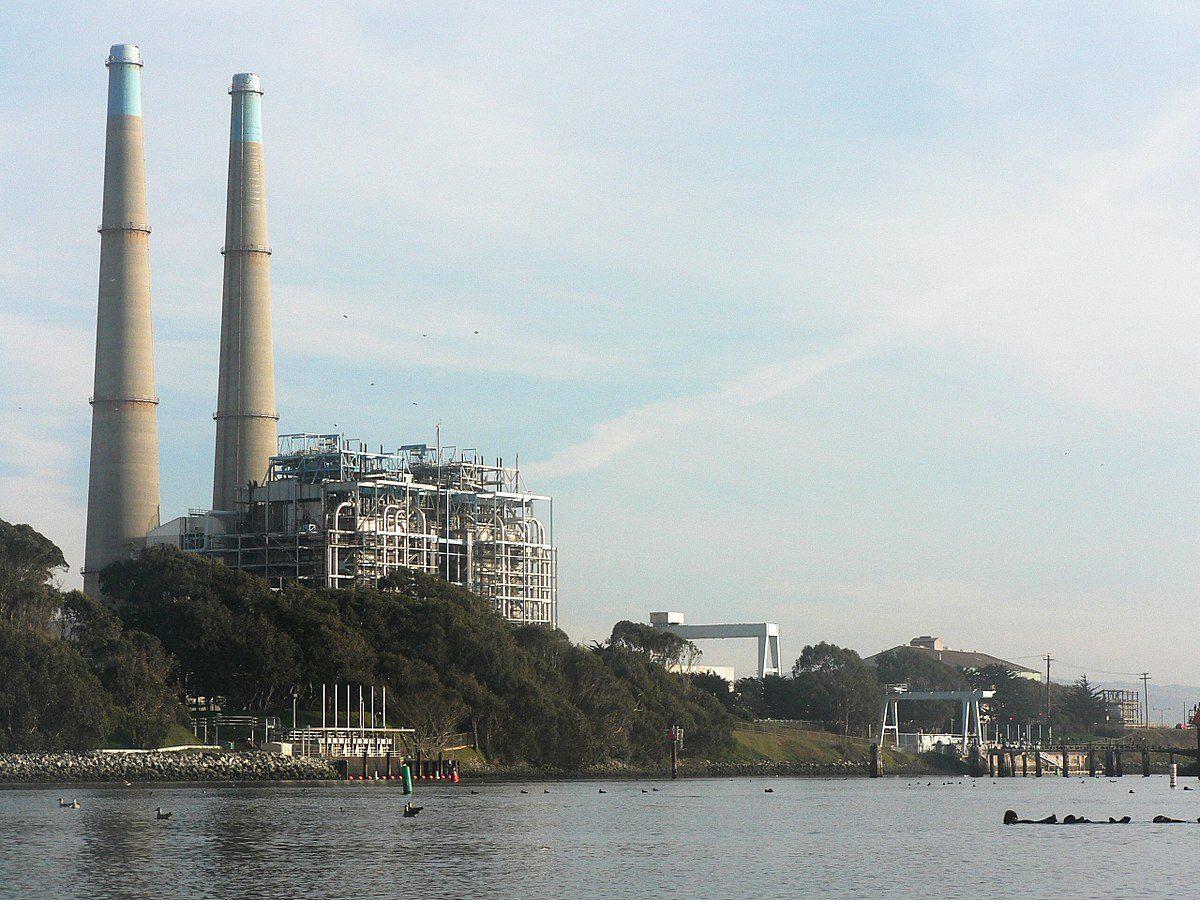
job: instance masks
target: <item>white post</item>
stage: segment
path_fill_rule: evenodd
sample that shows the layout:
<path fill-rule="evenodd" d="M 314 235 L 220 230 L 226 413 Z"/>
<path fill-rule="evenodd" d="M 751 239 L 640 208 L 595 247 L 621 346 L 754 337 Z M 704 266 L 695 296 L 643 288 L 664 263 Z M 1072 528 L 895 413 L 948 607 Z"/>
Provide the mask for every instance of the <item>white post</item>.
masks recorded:
<path fill-rule="evenodd" d="M 382 727 L 386 730 L 387 726 L 386 713 L 386 697 L 387 687 L 385 683 L 382 687 Z"/>
<path fill-rule="evenodd" d="M 324 730 L 326 726 L 327 699 L 326 694 L 326 686 L 323 682 L 322 687 L 322 729 Z"/>

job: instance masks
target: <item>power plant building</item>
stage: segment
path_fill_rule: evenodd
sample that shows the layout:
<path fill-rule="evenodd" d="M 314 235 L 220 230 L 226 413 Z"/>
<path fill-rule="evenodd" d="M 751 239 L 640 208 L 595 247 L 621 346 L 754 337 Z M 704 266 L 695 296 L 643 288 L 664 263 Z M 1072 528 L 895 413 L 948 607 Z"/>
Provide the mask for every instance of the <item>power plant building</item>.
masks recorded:
<path fill-rule="evenodd" d="M 491 601 L 506 620 L 557 625 L 557 563 L 552 538 L 552 500 L 522 488 L 519 470 L 471 452 L 417 444 L 379 452 L 336 434 L 277 434 L 262 133 L 260 77 L 250 73 L 235 74 L 230 90 L 231 114 L 212 510 L 196 510 L 159 526 L 157 436 L 150 320 L 148 245 L 140 98 L 141 55 L 133 45 L 116 45 L 111 51 L 100 281 L 85 588 L 96 597 L 99 569 L 148 545 L 172 544 L 260 576 L 277 587 L 288 580 L 326 589 L 376 583 L 404 569 L 436 574 Z"/>
<path fill-rule="evenodd" d="M 279 453 L 271 458 L 265 482 L 242 488 L 237 511 L 197 511 L 164 524 L 149 536 L 148 543 L 173 545 L 222 560 L 232 567 L 255 573 L 277 586 L 288 580 L 326 589 L 372 583 L 406 569 L 436 574 L 491 601 L 508 621 L 557 625 L 557 560 L 552 538 L 552 498 L 522 490 L 519 469 L 485 461 L 472 451 L 457 452 L 418 444 L 378 453 L 340 435 L 295 434 L 281 436 Z"/>

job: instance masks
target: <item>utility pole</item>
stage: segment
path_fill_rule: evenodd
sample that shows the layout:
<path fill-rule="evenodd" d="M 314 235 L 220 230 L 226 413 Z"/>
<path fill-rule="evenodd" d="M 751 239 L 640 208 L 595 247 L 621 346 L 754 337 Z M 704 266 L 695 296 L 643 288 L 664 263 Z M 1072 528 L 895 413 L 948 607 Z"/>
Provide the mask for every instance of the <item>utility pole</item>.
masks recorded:
<path fill-rule="evenodd" d="M 1051 712 L 1050 679 L 1051 664 L 1053 657 L 1047 653 L 1043 658 L 1046 664 L 1045 697 L 1047 722 L 1050 720 Z"/>
<path fill-rule="evenodd" d="M 1149 728 L 1150 723 L 1150 709 L 1148 691 L 1148 681 L 1150 677 L 1148 672 L 1144 672 L 1139 675 L 1143 683 L 1143 697 L 1145 712 L 1143 723 Z"/>

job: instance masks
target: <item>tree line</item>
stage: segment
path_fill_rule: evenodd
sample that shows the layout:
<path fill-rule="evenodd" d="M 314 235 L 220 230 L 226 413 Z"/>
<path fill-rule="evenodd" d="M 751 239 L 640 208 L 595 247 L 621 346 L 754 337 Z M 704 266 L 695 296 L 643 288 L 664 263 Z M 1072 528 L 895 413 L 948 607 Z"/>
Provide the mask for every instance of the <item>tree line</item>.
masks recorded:
<path fill-rule="evenodd" d="M 665 736 L 670 725 L 684 726 L 687 754 L 717 760 L 733 751 L 732 730 L 738 719 L 795 719 L 817 721 L 846 734 L 865 734 L 879 725 L 883 685 L 904 682 L 913 690 L 991 689 L 990 712 L 996 722 L 1053 724 L 1057 735 L 1085 735 L 1102 729 L 1105 708 L 1086 677 L 1073 685 L 1053 685 L 1048 719 L 1043 686 L 999 667 L 962 671 L 912 647 L 896 648 L 866 663 L 855 651 L 824 642 L 804 647 L 788 677 L 743 678 L 733 688 L 715 675 L 679 675 L 701 657 L 695 644 L 646 624 L 619 621 L 606 642 L 583 648 L 556 629 L 509 624 L 488 603 L 434 576 L 404 571 L 373 587 L 318 591 L 293 583 L 274 590 L 262 579 L 194 554 L 159 547 L 104 569 L 100 581 L 110 607 L 54 584 L 66 564 L 58 547 L 30 527 L 0 521 L 0 656 L 6 668 L 0 683 L 0 751 L 157 745 L 173 725 L 188 723 L 182 701 L 187 695 L 223 696 L 232 710 L 273 713 L 290 708 L 293 693 L 311 708 L 323 683 L 387 684 L 393 715 L 416 729 L 415 740 L 426 753 L 438 749 L 452 731 L 472 731 L 483 754 L 496 761 L 570 770 L 617 761 L 637 765 L 660 765 L 669 753 Z M 929 732 L 954 731 L 957 703 L 902 705 L 902 728 Z"/>
<path fill-rule="evenodd" d="M 899 647 L 878 655 L 868 664 L 853 650 L 824 642 L 804 647 L 788 677 L 741 678 L 730 692 L 730 684 L 714 676 L 693 676 L 693 682 L 719 697 L 732 714 L 745 718 L 812 720 L 847 734 L 865 734 L 880 727 L 884 685 L 905 684 L 913 691 L 993 690 L 996 694 L 985 703 L 992 721 L 1002 727 L 1038 723 L 1054 726 L 1056 736 L 1096 734 L 1105 730 L 1105 706 L 1097 690 L 1084 675 L 1072 685 L 1051 685 L 1049 713 L 1047 717 L 1045 686 L 998 665 L 972 669 L 957 668 L 913 647 Z M 949 734 L 961 729 L 961 711 L 957 701 L 902 704 L 900 710 L 902 730 Z"/>
<path fill-rule="evenodd" d="M 573 644 L 563 632 L 542 626 L 509 624 L 487 602 L 432 575 L 404 571 L 373 587 L 318 591 L 293 583 L 274 590 L 262 579 L 197 555 L 161 547 L 104 568 L 99 579 L 111 610 L 77 592 L 62 593 L 52 579 L 64 566 L 60 550 L 28 527 L 3 524 L 0 533 L 0 657 L 10 661 L 9 678 L 0 680 L 0 750 L 87 748 L 114 742 L 151 746 L 184 712 L 180 703 L 187 694 L 225 697 L 228 709 L 257 712 L 289 710 L 293 693 L 318 708 L 321 683 L 388 685 L 389 717 L 413 726 L 422 749 L 434 751 L 451 731 L 473 731 L 483 755 L 498 762 L 571 770 L 616 762 L 639 766 L 661 765 L 669 755 L 667 728 L 680 724 L 687 735 L 685 753 L 718 760 L 731 751 L 733 717 L 714 696 L 664 668 L 661 657 L 621 640 L 585 647 Z"/>

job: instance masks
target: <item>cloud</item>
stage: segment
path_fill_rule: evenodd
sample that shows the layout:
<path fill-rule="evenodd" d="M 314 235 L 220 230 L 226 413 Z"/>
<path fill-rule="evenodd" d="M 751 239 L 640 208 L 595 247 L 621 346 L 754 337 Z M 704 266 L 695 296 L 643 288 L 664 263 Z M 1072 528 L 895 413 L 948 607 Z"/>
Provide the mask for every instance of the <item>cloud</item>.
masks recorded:
<path fill-rule="evenodd" d="M 0 516 L 11 521 L 27 522 L 60 545 L 73 571 L 63 581 L 71 588 L 81 583 L 77 573 L 83 561 L 84 499 L 78 473 L 86 469 L 91 371 L 90 333 L 82 329 L 40 321 L 16 313 L 0 312 L 0 357 L 6 362 L 6 375 L 0 390 Z"/>
<path fill-rule="evenodd" d="M 678 429 L 697 422 L 726 419 L 742 410 L 766 404 L 798 388 L 834 368 L 862 359 L 871 352 L 875 340 L 859 337 L 829 349 L 753 369 L 712 391 L 645 404 L 594 426 L 589 437 L 555 453 L 547 459 L 527 465 L 525 471 L 530 478 L 559 478 L 585 473 L 605 465 L 636 446 L 678 433 Z"/>

